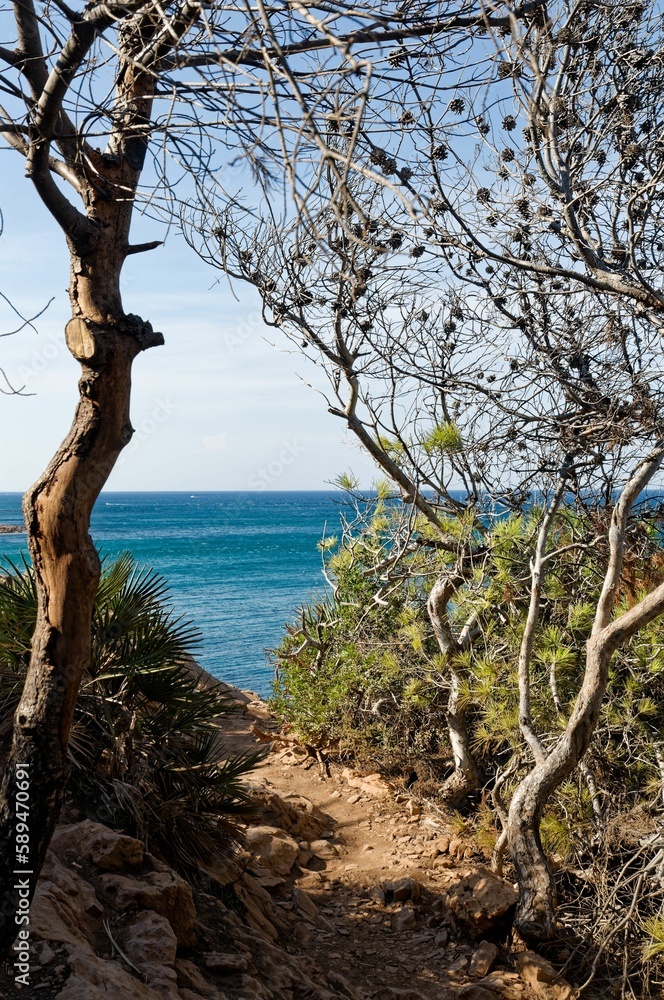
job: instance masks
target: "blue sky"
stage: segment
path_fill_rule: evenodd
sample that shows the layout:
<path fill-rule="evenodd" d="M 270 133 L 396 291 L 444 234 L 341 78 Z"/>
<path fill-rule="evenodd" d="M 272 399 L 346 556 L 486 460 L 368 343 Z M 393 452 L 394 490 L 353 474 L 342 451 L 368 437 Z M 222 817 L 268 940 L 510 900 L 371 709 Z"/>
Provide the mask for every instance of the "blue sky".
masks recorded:
<path fill-rule="evenodd" d="M 164 248 L 129 258 L 123 277 L 124 308 L 149 320 L 165 335 L 166 345 L 143 354 L 135 361 L 132 420 L 137 433 L 111 476 L 108 490 L 164 490 L 323 489 L 340 472 L 351 469 L 366 486 L 376 476 L 372 463 L 355 445 L 340 420 L 329 415 L 323 398 L 305 382 L 323 385 L 320 373 L 275 332 L 261 325 L 258 299 L 247 288 L 237 287 L 234 292 L 177 237 L 169 237 Z M 24 314 L 33 315 L 53 297 L 53 302 L 36 324 L 38 333 L 28 329 L 0 340 L 0 364 L 14 386 L 26 385 L 27 397 L 0 396 L 3 430 L 0 454 L 0 491 L 24 490 L 38 477 L 69 427 L 77 397 L 78 366 L 65 349 L 63 330 L 68 317 L 68 259 L 62 236 L 22 173 L 22 161 L 13 151 L 0 150 L 0 204 L 5 228 L 0 240 L 0 289 Z M 143 222 L 140 240 L 163 238 L 157 223 Z M 17 322 L 8 309 L 0 305 L 0 333 L 13 328 Z"/>

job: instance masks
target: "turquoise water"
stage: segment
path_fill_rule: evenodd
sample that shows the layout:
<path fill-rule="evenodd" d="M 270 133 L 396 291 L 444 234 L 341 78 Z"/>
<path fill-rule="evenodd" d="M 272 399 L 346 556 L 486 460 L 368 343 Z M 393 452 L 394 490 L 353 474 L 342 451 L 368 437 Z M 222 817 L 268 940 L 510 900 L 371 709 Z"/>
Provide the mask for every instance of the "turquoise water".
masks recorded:
<path fill-rule="evenodd" d="M 300 604 L 323 589 L 320 554 L 316 546 L 327 523 L 327 534 L 337 532 L 340 515 L 339 497 L 321 492 L 226 492 L 218 493 L 102 493 L 93 513 L 92 535 L 101 552 L 112 556 L 129 549 L 140 563 L 154 567 L 169 581 L 174 610 L 199 626 L 204 643 L 196 658 L 214 675 L 236 685 L 267 694 L 273 672 L 266 661 L 266 650 L 278 644 L 285 623 Z M 21 523 L 20 494 L 0 494 L 0 524 Z M 4 535 L 0 537 L 0 552 L 14 560 L 25 547 L 25 535 Z"/>

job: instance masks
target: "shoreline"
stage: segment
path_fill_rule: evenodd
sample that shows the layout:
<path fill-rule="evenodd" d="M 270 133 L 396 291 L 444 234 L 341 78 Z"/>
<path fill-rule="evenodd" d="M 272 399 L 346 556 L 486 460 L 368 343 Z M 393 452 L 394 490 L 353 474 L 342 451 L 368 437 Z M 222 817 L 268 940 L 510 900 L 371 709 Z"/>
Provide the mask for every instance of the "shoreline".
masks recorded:
<path fill-rule="evenodd" d="M 0 524 L 0 534 L 12 534 L 27 533 L 27 530 L 24 525 L 18 525 Z"/>

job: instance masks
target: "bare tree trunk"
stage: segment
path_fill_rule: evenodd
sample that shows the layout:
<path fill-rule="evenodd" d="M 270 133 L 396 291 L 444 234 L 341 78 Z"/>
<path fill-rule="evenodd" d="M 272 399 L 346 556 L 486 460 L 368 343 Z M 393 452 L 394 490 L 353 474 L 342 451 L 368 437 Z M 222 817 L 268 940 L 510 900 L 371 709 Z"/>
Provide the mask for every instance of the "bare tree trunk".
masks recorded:
<path fill-rule="evenodd" d="M 538 762 L 516 789 L 510 806 L 507 829 L 510 852 L 517 872 L 520 893 L 515 921 L 517 928 L 526 937 L 545 940 L 555 935 L 556 896 L 554 880 L 542 847 L 539 830 L 543 811 L 551 794 L 576 768 L 590 745 L 600 713 L 608 681 L 609 667 L 613 652 L 634 634 L 664 611 L 664 583 L 616 620 L 611 620 L 621 578 L 627 522 L 633 503 L 660 466 L 664 453 L 661 444 L 639 465 L 624 488 L 612 514 L 609 536 L 609 559 L 592 631 L 586 647 L 586 664 L 582 686 L 564 732 L 549 755 Z"/>
<path fill-rule="evenodd" d="M 164 341 L 147 323 L 122 313 L 119 292 L 119 274 L 124 253 L 113 232 L 92 260 L 73 255 L 71 295 L 74 316 L 65 329 L 68 348 L 82 366 L 78 405 L 70 431 L 41 478 L 24 497 L 24 510 L 38 590 L 38 614 L 27 678 L 14 721 L 13 741 L 0 792 L 0 950 L 6 951 L 18 931 L 14 918 L 19 903 L 22 879 L 22 900 L 31 899 L 62 801 L 65 780 L 67 744 L 80 683 L 90 661 L 90 625 L 100 572 L 99 559 L 89 533 L 90 516 L 95 502 L 120 453 L 132 436 L 129 412 L 132 361 L 141 350 Z M 16 851 L 17 767 L 29 774 L 29 864 L 22 864 Z"/>
<path fill-rule="evenodd" d="M 461 576 L 439 577 L 429 595 L 427 607 L 440 650 L 447 658 L 450 675 L 450 688 L 446 716 L 454 763 L 454 772 L 446 779 L 441 790 L 441 797 L 448 806 L 457 807 L 466 797 L 478 788 L 478 770 L 471 750 L 466 717 L 459 704 L 460 685 L 464 673 L 456 660 L 456 655 L 463 650 L 463 645 L 452 633 L 447 616 L 447 604 L 454 592 L 463 580 Z"/>

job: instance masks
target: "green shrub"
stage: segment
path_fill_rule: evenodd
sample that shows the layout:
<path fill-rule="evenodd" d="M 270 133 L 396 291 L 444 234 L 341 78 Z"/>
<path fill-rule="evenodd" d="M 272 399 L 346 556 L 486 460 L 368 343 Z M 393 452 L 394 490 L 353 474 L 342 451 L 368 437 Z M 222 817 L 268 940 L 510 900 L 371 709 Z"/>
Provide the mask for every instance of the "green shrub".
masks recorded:
<path fill-rule="evenodd" d="M 239 836 L 233 818 L 249 807 L 241 779 L 253 768 L 261 754 L 243 755 L 224 760 L 218 721 L 233 708 L 220 687 L 199 684 L 190 655 L 201 639 L 192 625 L 175 617 L 169 607 L 166 581 L 150 569 L 139 569 L 127 553 L 103 567 L 92 623 L 92 661 L 81 687 L 69 744 L 70 794 L 88 816 L 126 829 L 146 842 L 150 849 L 181 869 L 192 869 L 231 848 Z M 11 739 L 12 721 L 29 661 L 37 598 L 33 569 L 26 564 L 19 568 L 10 564 L 7 575 L 0 581 L 0 749 L 5 755 Z"/>

